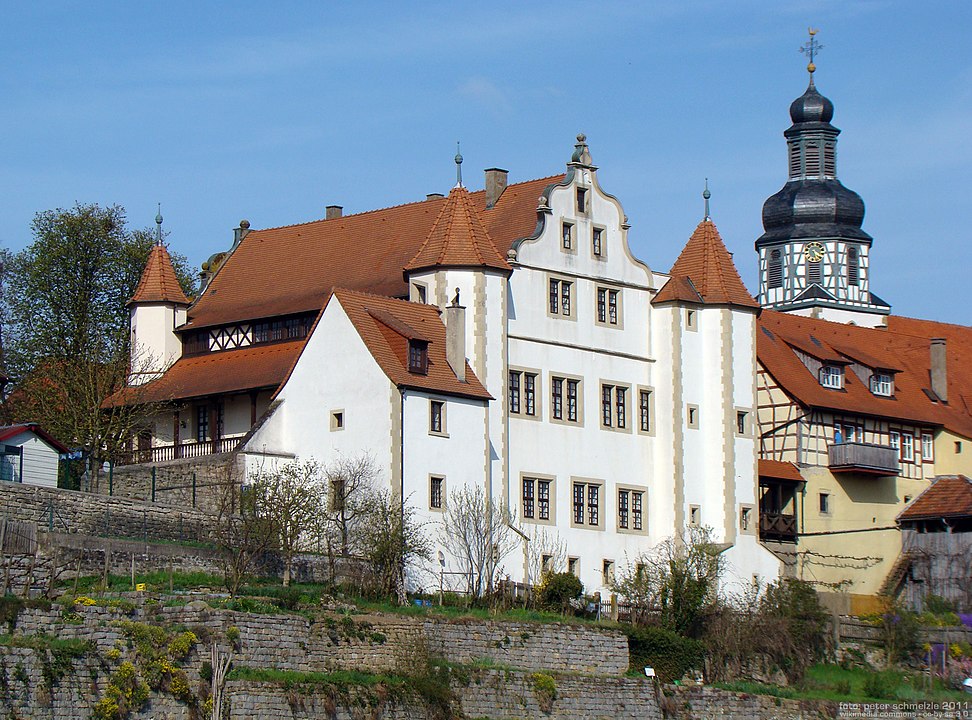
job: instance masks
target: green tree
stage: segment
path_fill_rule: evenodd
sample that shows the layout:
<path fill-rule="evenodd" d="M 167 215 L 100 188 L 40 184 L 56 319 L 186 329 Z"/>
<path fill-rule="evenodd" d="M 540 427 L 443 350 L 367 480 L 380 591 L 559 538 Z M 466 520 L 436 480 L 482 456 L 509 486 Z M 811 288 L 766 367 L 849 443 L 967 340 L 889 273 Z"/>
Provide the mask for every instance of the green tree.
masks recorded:
<path fill-rule="evenodd" d="M 100 410 L 104 400 L 124 384 L 130 369 L 140 361 L 131 357 L 127 302 L 135 291 L 154 241 L 152 230 L 129 230 L 121 206 L 78 205 L 73 208 L 38 212 L 32 224 L 33 242 L 19 253 L 4 255 L 3 276 L 4 367 L 14 389 L 4 406 L 6 421 L 38 421 L 67 445 L 86 447 L 97 461 L 130 434 L 140 420 L 133 409 Z M 172 259 L 184 289 L 191 290 L 192 279 L 186 259 L 176 253 Z"/>

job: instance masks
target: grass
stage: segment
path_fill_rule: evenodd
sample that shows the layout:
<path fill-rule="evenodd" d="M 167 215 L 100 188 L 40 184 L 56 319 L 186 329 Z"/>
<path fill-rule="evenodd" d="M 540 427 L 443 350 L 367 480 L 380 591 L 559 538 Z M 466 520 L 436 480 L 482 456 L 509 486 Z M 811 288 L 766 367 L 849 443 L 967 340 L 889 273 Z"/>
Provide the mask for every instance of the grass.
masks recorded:
<path fill-rule="evenodd" d="M 36 650 L 49 650 L 56 653 L 60 652 L 71 656 L 78 657 L 94 650 L 96 646 L 93 642 L 71 638 L 60 638 L 44 634 L 11 636 L 3 633 L 0 637 L 0 646 L 11 647 L 30 648 Z"/>
<path fill-rule="evenodd" d="M 213 588 L 218 589 L 223 587 L 223 580 L 222 576 L 201 572 L 189 572 L 173 571 L 172 576 L 172 590 L 185 590 L 203 588 Z M 145 573 L 136 573 L 135 578 L 135 584 L 144 583 L 151 589 L 161 589 L 168 590 L 170 577 L 168 571 L 156 571 Z M 130 575 L 109 575 L 107 587 L 103 590 L 113 592 L 132 591 L 132 579 Z M 78 577 L 77 582 L 77 592 L 86 594 L 96 590 L 102 590 L 102 575 Z M 70 579 L 59 582 L 59 586 L 63 588 L 74 588 L 76 580 Z"/>
<path fill-rule="evenodd" d="M 879 672 L 856 668 L 846 668 L 832 664 L 817 664 L 810 668 L 803 682 L 799 686 L 785 687 L 742 681 L 716 684 L 721 688 L 733 691 L 795 699 L 815 699 L 842 702 L 901 702 L 925 700 L 934 701 L 955 701 L 968 699 L 966 694 L 947 688 L 938 678 L 934 679 L 931 690 L 927 689 L 927 678 L 917 673 L 901 671 L 887 671 Z M 887 696 L 881 697 L 869 693 L 867 688 L 882 684 L 882 680 L 888 690 Z"/>
<path fill-rule="evenodd" d="M 330 687 L 340 689 L 384 687 L 390 689 L 400 689 L 408 686 L 408 681 L 404 678 L 395 675 L 375 674 L 357 671 L 339 670 L 328 672 L 302 672 L 273 669 L 254 668 L 242 666 L 231 669 L 227 676 L 226 680 L 238 680 L 250 682 L 266 682 L 276 684 L 288 689 L 299 687 Z"/>

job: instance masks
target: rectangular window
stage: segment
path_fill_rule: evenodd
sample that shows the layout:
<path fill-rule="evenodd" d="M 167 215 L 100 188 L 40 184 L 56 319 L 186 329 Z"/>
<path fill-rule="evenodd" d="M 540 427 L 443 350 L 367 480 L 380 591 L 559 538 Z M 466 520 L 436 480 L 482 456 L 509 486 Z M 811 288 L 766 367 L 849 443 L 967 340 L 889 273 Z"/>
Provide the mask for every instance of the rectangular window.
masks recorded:
<path fill-rule="evenodd" d="M 740 510 L 740 530 L 744 532 L 751 530 L 753 512 L 753 508 L 748 506 L 742 506 Z"/>
<path fill-rule="evenodd" d="M 568 557 L 567 566 L 568 572 L 574 575 L 579 577 L 580 565 L 579 566 L 580 560 L 578 557 Z"/>
<path fill-rule="evenodd" d="M 933 435 L 929 433 L 923 433 L 921 437 L 922 451 L 922 459 L 929 462 L 934 460 L 934 450 Z"/>
<path fill-rule="evenodd" d="M 587 190 L 584 188 L 576 188 L 576 204 L 578 213 L 587 213 Z"/>
<path fill-rule="evenodd" d="M 830 494 L 821 492 L 819 495 L 819 512 L 822 514 L 829 514 L 831 511 L 831 501 Z"/>
<path fill-rule="evenodd" d="M 643 492 L 632 491 L 632 524 L 634 530 L 639 531 L 643 529 Z"/>
<path fill-rule="evenodd" d="M 602 564 L 602 584 L 605 586 L 611 586 L 614 582 L 615 576 L 614 565 L 614 561 L 605 559 Z"/>
<path fill-rule="evenodd" d="M 689 525 L 693 527 L 701 527 L 701 509 L 699 505 L 690 505 L 689 510 Z"/>
<path fill-rule="evenodd" d="M 443 490 L 444 478 L 440 476 L 432 476 L 430 479 L 430 508 L 435 509 L 442 509 L 443 505 Z"/>
<path fill-rule="evenodd" d="M 520 402 L 521 398 L 520 394 L 521 390 L 520 386 L 521 378 L 521 373 L 518 371 L 509 371 L 509 384 L 508 388 L 509 396 L 509 412 L 512 414 L 520 414 Z"/>
<path fill-rule="evenodd" d="M 748 413 L 744 411 L 737 411 L 736 416 L 736 430 L 739 435 L 746 435 L 748 430 Z"/>
<path fill-rule="evenodd" d="M 332 411 L 330 419 L 330 431 L 336 431 L 344 429 L 344 414 L 343 410 L 335 410 L 337 411 Z"/>
<path fill-rule="evenodd" d="M 596 527 L 599 523 L 599 486 L 591 484 L 587 486 L 588 492 L 588 524 Z"/>
<path fill-rule="evenodd" d="M 901 437 L 899 431 L 889 431 L 889 445 L 900 453 L 901 445 Z"/>
<path fill-rule="evenodd" d="M 617 325 L 619 317 L 619 291 L 613 289 L 598 287 L 596 293 L 596 312 L 597 322 L 604 324 Z"/>
<path fill-rule="evenodd" d="M 602 255 L 602 244 L 603 230 L 599 228 L 593 228 L 592 233 L 592 251 L 594 256 L 599 257 Z"/>
<path fill-rule="evenodd" d="M 553 419 L 563 419 L 563 389 L 564 379 L 554 377 L 551 381 L 551 411 Z"/>
<path fill-rule="evenodd" d="M 611 427 L 613 423 L 612 407 L 613 395 L 613 386 L 609 385 L 602 385 L 602 424 L 606 427 Z"/>
<path fill-rule="evenodd" d="M 690 428 L 698 428 L 699 420 L 699 408 L 695 405 L 687 405 L 686 412 L 687 426 Z"/>
<path fill-rule="evenodd" d="M 620 387 L 615 388 L 615 406 L 617 427 L 623 430 L 626 426 L 626 388 Z"/>
<path fill-rule="evenodd" d="M 562 248 L 565 250 L 573 250 L 573 225 L 566 222 L 562 224 Z"/>
<path fill-rule="evenodd" d="M 597 288 L 597 318 L 598 322 L 605 323 L 607 318 L 607 290 L 603 288 Z"/>
<path fill-rule="evenodd" d="M 807 278 L 808 284 L 821 284 L 822 279 L 821 264 L 819 260 L 815 261 L 807 260 Z"/>
<path fill-rule="evenodd" d="M 585 513 L 585 484 L 581 483 L 574 483 L 573 488 L 573 519 L 575 524 L 580 525 L 584 525 Z"/>
<path fill-rule="evenodd" d="M 542 574 L 552 573 L 553 560 L 553 556 L 550 554 L 541 554 L 541 570 Z"/>
<path fill-rule="evenodd" d="M 549 312 L 553 315 L 561 315 L 564 317 L 570 317 L 571 313 L 572 295 L 572 282 L 558 279 L 549 279 Z"/>
<path fill-rule="evenodd" d="M 529 416 L 536 416 L 536 381 L 537 375 L 532 373 L 524 373 L 524 388 L 525 414 Z"/>
<path fill-rule="evenodd" d="M 550 490 L 551 480 L 538 479 L 537 484 L 537 511 L 538 519 L 546 521 L 550 520 Z"/>
<path fill-rule="evenodd" d="M 643 432 L 651 432 L 651 415 L 650 410 L 651 392 L 647 390 L 639 390 L 639 429 Z"/>
<path fill-rule="evenodd" d="M 819 379 L 820 385 L 826 388 L 839 389 L 843 389 L 843 369 L 836 366 L 822 366 L 819 372 Z"/>
<path fill-rule="evenodd" d="M 428 362 L 428 343 L 423 341 L 415 340 L 409 340 L 408 349 L 409 347 L 409 372 L 423 375 L 427 374 Z"/>
<path fill-rule="evenodd" d="M 522 480 L 523 486 L 523 505 L 522 507 L 523 517 L 532 519 L 535 515 L 535 488 L 536 478 L 525 478 Z"/>
<path fill-rule="evenodd" d="M 618 325 L 618 295 L 619 291 L 615 290 L 608 290 L 608 322 L 613 325 Z"/>
<path fill-rule="evenodd" d="M 629 501 L 630 491 L 626 490 L 618 490 L 618 527 L 622 529 L 628 529 L 629 525 Z"/>
<path fill-rule="evenodd" d="M 892 376 L 889 374 L 882 374 L 874 373 L 870 379 L 870 389 L 873 394 L 881 396 L 891 396 L 893 393 L 893 387 Z"/>
<path fill-rule="evenodd" d="M 567 389 L 567 420 L 571 422 L 577 422 L 578 418 L 578 380 L 569 379 L 566 381 Z"/>
<path fill-rule="evenodd" d="M 209 406 L 201 405 L 196 408 L 196 438 L 197 442 L 203 442 L 210 439 L 209 430 Z"/>
<path fill-rule="evenodd" d="M 431 433 L 440 434 L 444 433 L 444 401 L 430 400 L 430 423 L 429 428 Z"/>
<path fill-rule="evenodd" d="M 910 432 L 902 435 L 901 440 L 901 459 L 905 461 L 912 462 L 914 459 L 914 437 Z"/>

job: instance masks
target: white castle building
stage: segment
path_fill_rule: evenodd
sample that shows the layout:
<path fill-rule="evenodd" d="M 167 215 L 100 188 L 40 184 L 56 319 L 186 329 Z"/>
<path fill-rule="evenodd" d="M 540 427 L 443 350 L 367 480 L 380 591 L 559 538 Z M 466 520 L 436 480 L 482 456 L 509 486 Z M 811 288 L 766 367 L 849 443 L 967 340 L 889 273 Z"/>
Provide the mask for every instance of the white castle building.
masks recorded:
<path fill-rule="evenodd" d="M 280 459 L 371 455 L 383 472 L 382 483 L 432 524 L 440 519 L 453 489 L 476 485 L 514 511 L 519 538 L 556 537 L 566 545 L 569 569 L 581 578 L 587 592 L 607 592 L 614 570 L 689 526 L 708 526 L 722 549 L 732 583 L 777 578 L 781 562 L 758 541 L 758 484 L 756 438 L 756 300 L 747 292 L 711 219 L 704 217 L 668 275 L 654 271 L 631 253 L 622 203 L 601 189 L 585 137 L 580 135 L 565 174 L 508 185 L 506 170 L 487 169 L 485 191 L 471 192 L 458 183 L 448 196 L 348 216 L 332 205 L 322 221 L 256 231 L 242 221 L 232 250 L 208 263 L 208 283 L 192 304 L 178 289 L 165 247 L 156 247 L 131 306 L 133 340 L 157 362 L 134 379 L 140 399 L 175 403 L 140 441 L 140 458 L 160 462 L 218 452 L 239 452 L 252 469 Z M 525 550 L 507 557 L 505 571 L 515 581 L 530 578 Z"/>

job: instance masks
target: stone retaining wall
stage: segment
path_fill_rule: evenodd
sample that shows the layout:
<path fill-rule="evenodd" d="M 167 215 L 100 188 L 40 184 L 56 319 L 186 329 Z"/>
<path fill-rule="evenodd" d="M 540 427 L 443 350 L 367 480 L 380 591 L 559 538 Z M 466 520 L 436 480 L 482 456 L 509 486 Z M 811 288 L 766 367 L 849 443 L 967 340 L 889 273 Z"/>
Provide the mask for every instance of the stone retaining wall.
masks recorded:
<path fill-rule="evenodd" d="M 155 503 L 184 508 L 194 508 L 215 513 L 222 505 L 228 483 L 238 488 L 244 480 L 243 459 L 236 453 L 224 453 L 193 458 L 114 467 L 112 472 L 111 491 L 113 495 L 143 501 L 151 501 L 153 469 L 155 474 Z M 108 479 L 103 477 L 98 489 L 104 494 L 109 492 Z"/>

